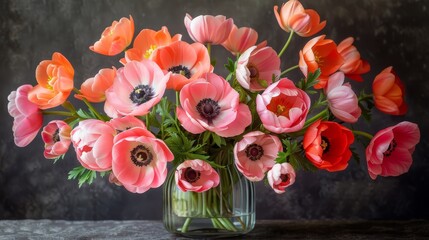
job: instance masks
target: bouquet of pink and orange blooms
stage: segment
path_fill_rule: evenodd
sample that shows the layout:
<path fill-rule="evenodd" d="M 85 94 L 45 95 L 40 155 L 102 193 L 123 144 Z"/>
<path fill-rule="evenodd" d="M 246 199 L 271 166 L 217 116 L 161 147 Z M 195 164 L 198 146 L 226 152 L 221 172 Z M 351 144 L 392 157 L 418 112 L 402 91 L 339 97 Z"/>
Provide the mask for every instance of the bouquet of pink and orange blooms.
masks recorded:
<path fill-rule="evenodd" d="M 383 70 L 373 80 L 372 93 L 361 92 L 358 96 L 347 81 L 363 82 L 362 75 L 370 71 L 370 64 L 362 58 L 351 37 L 337 43 L 324 35 L 315 36 L 326 24 L 315 10 L 304 8 L 298 0 L 291 0 L 279 7 L 274 5 L 274 12 L 280 28 L 289 33 L 282 50 L 277 51 L 258 38 L 258 34 L 253 28 L 236 26 L 230 17 L 205 15 L 194 17 L 185 15 L 184 24 L 193 43 L 183 42 L 181 34 L 171 36 L 166 26 L 158 30 L 142 29 L 134 39 L 134 21 L 132 17 L 120 19 L 104 30 L 99 40 L 89 47 L 95 53 L 110 56 L 124 54 L 117 67 L 104 68 L 81 84 L 80 89 L 75 87 L 73 66 L 62 53 L 54 52 L 51 59 L 41 61 L 36 70 L 37 85 L 23 85 L 9 95 L 8 113 L 14 118 L 13 130 L 16 146 L 24 147 L 34 139 L 44 124 L 44 115 L 57 115 L 63 118 L 46 123 L 41 132 L 44 143 L 44 156 L 49 159 L 62 159 L 72 144 L 80 165 L 69 172 L 69 179 L 79 179 L 79 185 L 92 182 L 97 175 L 109 175 L 110 181 L 135 193 L 142 193 L 161 186 L 167 178 L 167 165 L 170 161 L 175 181 L 180 191 L 201 193 L 217 187 L 222 181 L 218 171 L 230 163 L 221 160 L 227 153 L 231 153 L 233 164 L 244 177 L 253 182 L 265 180 L 276 193 L 282 193 L 295 182 L 296 170 L 326 170 L 332 172 L 345 170 L 354 154 L 351 147 L 359 137 L 366 146 L 366 159 L 369 175 L 373 180 L 378 176 L 397 176 L 408 171 L 412 162 L 412 153 L 420 138 L 418 125 L 410 122 L 401 122 L 394 126 L 389 126 L 374 135 L 353 127 L 361 116 L 368 120 L 374 107 L 385 114 L 402 115 L 407 112 L 403 85 L 391 66 Z M 299 63 L 281 70 L 281 60 L 294 36 L 311 37 L 299 52 Z M 226 76 L 217 75 L 215 70 L 219 67 L 211 56 L 214 47 L 224 47 L 232 54 L 224 66 L 230 73 Z M 68 100 L 73 91 L 73 98 L 81 100 L 88 108 L 78 109 Z M 292 71 L 302 71 L 302 79 L 289 79 L 287 74 Z M 213 224 L 227 228 L 228 222 L 220 221 Z M 177 98 L 166 98 L 169 91 Z"/>

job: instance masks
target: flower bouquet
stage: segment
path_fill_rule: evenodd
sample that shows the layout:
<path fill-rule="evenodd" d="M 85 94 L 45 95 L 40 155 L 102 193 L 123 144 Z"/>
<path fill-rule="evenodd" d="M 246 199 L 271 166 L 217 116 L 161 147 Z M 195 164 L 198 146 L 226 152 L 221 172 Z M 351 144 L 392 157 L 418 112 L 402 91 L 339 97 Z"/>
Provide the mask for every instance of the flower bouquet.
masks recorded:
<path fill-rule="evenodd" d="M 44 143 L 44 156 L 55 161 L 62 159 L 72 144 L 79 165 L 69 172 L 68 179 L 77 179 L 79 185 L 92 183 L 97 175 L 108 176 L 109 181 L 134 193 L 143 193 L 164 184 L 164 224 L 169 231 L 189 235 L 219 234 L 234 235 L 246 233 L 253 228 L 255 221 L 254 182 L 264 181 L 277 193 L 281 194 L 294 183 L 300 170 L 326 170 L 332 172 L 345 170 L 350 160 L 358 155 L 352 149 L 352 144 L 364 144 L 369 175 L 373 180 L 378 176 L 397 176 L 408 171 L 412 162 L 412 153 L 420 138 L 418 125 L 410 122 L 402 122 L 379 131 L 375 135 L 356 129 L 356 123 L 361 117 L 369 121 L 374 107 L 385 114 L 402 115 L 407 112 L 403 85 L 391 66 L 384 69 L 373 79 L 372 92 L 356 94 L 347 80 L 363 82 L 362 75 L 370 71 L 370 64 L 362 59 L 351 37 L 337 43 L 324 35 L 314 36 L 327 25 L 313 9 L 305 9 L 298 0 L 290 0 L 280 7 L 274 5 L 274 13 L 280 28 L 289 33 L 283 48 L 278 52 L 265 41 L 258 42 L 258 34 L 253 28 L 235 26 L 232 17 L 204 15 L 195 17 L 185 15 L 184 24 L 193 44 L 182 40 L 182 34 L 171 36 L 166 26 L 159 30 L 143 29 L 134 37 L 134 21 L 131 16 L 115 21 L 103 31 L 99 40 L 89 47 L 93 52 L 108 56 L 124 54 L 117 67 L 104 68 L 81 84 L 80 88 L 75 87 L 73 66 L 61 53 L 55 52 L 51 59 L 41 61 L 36 70 L 37 85 L 23 85 L 9 95 L 8 111 L 14 119 L 13 126 L 14 139 L 17 146 L 25 147 L 34 139 L 42 127 L 41 135 Z M 302 48 L 292 54 L 299 54 L 299 62 L 282 70 L 281 61 L 294 36 L 311 37 Z M 222 67 L 211 54 L 214 47 L 225 48 L 232 54 Z M 290 71 L 302 71 L 302 79 L 288 79 Z M 54 115 L 62 118 L 50 121 L 43 128 L 45 115 Z M 216 74 L 218 68 L 224 67 L 229 72 L 224 77 Z M 85 107 L 78 108 L 72 103 L 80 100 Z"/>

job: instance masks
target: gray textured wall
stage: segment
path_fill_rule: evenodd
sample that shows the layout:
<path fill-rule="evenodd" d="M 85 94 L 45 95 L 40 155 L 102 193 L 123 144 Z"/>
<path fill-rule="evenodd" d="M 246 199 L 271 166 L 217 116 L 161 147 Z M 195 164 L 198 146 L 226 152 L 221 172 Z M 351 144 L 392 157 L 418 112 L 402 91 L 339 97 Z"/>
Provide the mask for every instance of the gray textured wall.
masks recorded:
<path fill-rule="evenodd" d="M 135 20 L 137 32 L 143 28 L 159 29 L 163 25 L 167 25 L 171 33 L 182 33 L 185 40 L 190 40 L 182 23 L 186 12 L 194 16 L 202 14 L 221 14 L 234 18 L 236 25 L 253 27 L 260 33 L 260 39 L 267 39 L 269 44 L 279 51 L 288 35 L 277 26 L 272 8 L 274 4 L 281 5 L 282 1 L 254 0 L 227 1 L 179 0 L 132 0 L 128 1 L 64 0 L 59 1 L 49 0 L 2 0 L 0 4 L 0 97 L 0 219 L 31 218 L 76 219 L 160 219 L 162 214 L 161 189 L 152 190 L 142 195 L 132 194 L 121 188 L 111 185 L 104 179 L 99 179 L 91 186 L 78 189 L 76 182 L 67 180 L 67 172 L 78 164 L 72 150 L 64 160 L 54 165 L 42 156 L 43 144 L 39 136 L 28 147 L 21 149 L 14 145 L 11 131 L 12 119 L 7 113 L 7 95 L 21 85 L 27 83 L 35 83 L 34 70 L 41 60 L 50 58 L 54 51 L 62 52 L 71 62 L 75 69 L 75 80 L 77 87 L 85 79 L 92 76 L 102 67 L 118 66 L 118 57 L 108 58 L 94 54 L 87 49 L 99 38 L 102 30 L 114 20 L 131 14 Z M 366 75 L 366 86 L 370 86 L 373 77 L 385 67 L 392 65 L 405 83 L 408 93 L 406 100 L 411 108 L 405 118 L 387 116 L 374 112 L 374 123 L 361 125 L 374 133 L 388 124 L 392 125 L 402 120 L 417 122 L 420 126 L 422 137 L 414 155 L 414 163 L 408 174 L 395 178 L 382 178 L 372 181 L 368 176 L 365 162 L 357 163 L 352 161 L 347 170 L 339 173 L 319 172 L 315 173 L 299 172 L 296 183 L 284 195 L 277 195 L 262 183 L 257 184 L 257 215 L 258 219 L 275 218 L 289 219 L 310 218 L 350 218 L 389 219 L 429 218 L 428 194 L 429 166 L 426 151 L 428 147 L 428 125 L 429 113 L 427 109 L 429 86 L 427 82 L 429 58 L 428 43 L 429 1 L 407 0 L 376 0 L 346 1 L 324 0 L 315 1 L 303 0 L 305 7 L 316 9 L 329 24 L 322 32 L 338 42 L 349 36 L 354 36 L 361 55 L 371 63 L 372 71 Z M 294 65 L 297 60 L 296 51 L 304 45 L 305 39 L 295 38 L 287 53 L 288 59 L 283 58 L 283 67 Z M 227 53 L 219 48 L 214 48 L 216 56 L 221 57 Z M 295 78 L 300 76 L 297 71 Z"/>

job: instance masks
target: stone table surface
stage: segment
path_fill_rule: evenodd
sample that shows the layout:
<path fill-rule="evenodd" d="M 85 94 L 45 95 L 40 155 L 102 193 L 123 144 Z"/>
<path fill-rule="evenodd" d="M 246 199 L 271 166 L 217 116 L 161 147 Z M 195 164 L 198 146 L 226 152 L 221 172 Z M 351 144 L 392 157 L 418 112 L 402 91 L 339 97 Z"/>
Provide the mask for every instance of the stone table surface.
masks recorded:
<path fill-rule="evenodd" d="M 344 221 L 340 220 L 258 220 L 253 231 L 246 235 L 234 238 L 235 239 L 345 239 L 349 240 L 356 239 L 429 239 L 429 220 L 385 221 L 348 220 Z M 161 221 L 142 220 L 134 221 L 76 221 L 54 220 L 0 220 L 0 239 L 188 239 L 180 236 L 171 234 L 165 230 Z"/>

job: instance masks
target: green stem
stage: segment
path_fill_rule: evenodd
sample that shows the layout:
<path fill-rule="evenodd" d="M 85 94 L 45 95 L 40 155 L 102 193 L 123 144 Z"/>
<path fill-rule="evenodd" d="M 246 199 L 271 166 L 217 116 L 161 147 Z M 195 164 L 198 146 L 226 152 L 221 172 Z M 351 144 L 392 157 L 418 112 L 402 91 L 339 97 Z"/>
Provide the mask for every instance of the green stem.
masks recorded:
<path fill-rule="evenodd" d="M 96 116 L 99 120 L 108 120 L 100 114 L 87 99 L 83 98 L 82 99 L 83 101 L 87 106 Z M 73 89 L 77 94 L 81 94 L 79 90 L 76 88 Z"/>
<path fill-rule="evenodd" d="M 62 116 L 73 117 L 74 115 L 73 113 L 64 111 L 43 111 L 41 112 L 45 115 L 57 115 Z"/>
<path fill-rule="evenodd" d="M 207 43 L 207 48 L 208 54 L 211 60 L 211 43 Z"/>
<path fill-rule="evenodd" d="M 282 72 L 281 72 L 280 76 L 282 76 L 291 71 L 295 69 L 299 68 L 299 65 L 294 65 L 296 66 L 293 66 L 287 69 Z"/>
<path fill-rule="evenodd" d="M 366 132 L 355 130 L 353 131 L 352 131 L 355 135 L 359 135 L 367 138 L 371 140 L 373 137 L 374 136 Z"/>
<path fill-rule="evenodd" d="M 180 104 L 179 97 L 179 93 L 177 90 L 175 93 L 176 104 L 176 108 L 180 105 L 179 102 Z M 177 112 L 175 115 L 175 122 L 177 123 L 178 118 L 177 117 Z M 173 110 L 176 111 L 176 109 Z"/>
<path fill-rule="evenodd" d="M 288 47 L 291 41 L 292 37 L 294 33 L 295 32 L 291 31 L 289 37 L 284 46 L 278 55 L 279 59 Z"/>
<path fill-rule="evenodd" d="M 192 219 L 193 218 L 190 217 L 186 218 L 185 222 L 181 230 L 183 232 L 181 233 L 186 233 L 188 230 L 190 224 L 192 220 Z"/>
<path fill-rule="evenodd" d="M 306 121 L 304 127 L 304 129 L 310 125 L 314 122 L 323 117 L 328 113 L 328 109 L 327 108 L 325 109 L 314 116 Z"/>

